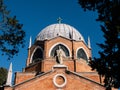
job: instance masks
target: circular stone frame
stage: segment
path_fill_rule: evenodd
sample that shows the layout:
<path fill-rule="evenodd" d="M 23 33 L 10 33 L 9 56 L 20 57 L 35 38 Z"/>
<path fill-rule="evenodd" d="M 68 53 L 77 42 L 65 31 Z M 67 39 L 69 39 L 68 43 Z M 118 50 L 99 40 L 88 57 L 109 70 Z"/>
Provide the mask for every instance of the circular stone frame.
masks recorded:
<path fill-rule="evenodd" d="M 61 88 L 65 86 L 67 82 L 67 81 L 66 77 L 62 74 L 56 74 L 53 79 L 53 82 L 56 87 Z M 57 77 L 62 77 L 64 80 L 63 84 L 59 85 L 56 81 Z"/>

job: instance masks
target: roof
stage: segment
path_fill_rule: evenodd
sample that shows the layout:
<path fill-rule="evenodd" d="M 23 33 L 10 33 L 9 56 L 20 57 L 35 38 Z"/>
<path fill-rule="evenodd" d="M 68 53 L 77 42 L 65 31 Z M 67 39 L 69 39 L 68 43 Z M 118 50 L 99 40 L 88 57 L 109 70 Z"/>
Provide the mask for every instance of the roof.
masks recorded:
<path fill-rule="evenodd" d="M 37 36 L 36 39 L 36 41 L 41 40 L 42 41 L 48 39 L 52 39 L 56 37 L 61 36 L 68 39 L 78 41 L 84 41 L 84 40 L 83 36 L 79 33 L 79 31 L 72 26 L 68 25 L 69 24 L 58 23 L 56 24 L 52 24 L 46 27 L 42 30 L 41 31 Z"/>

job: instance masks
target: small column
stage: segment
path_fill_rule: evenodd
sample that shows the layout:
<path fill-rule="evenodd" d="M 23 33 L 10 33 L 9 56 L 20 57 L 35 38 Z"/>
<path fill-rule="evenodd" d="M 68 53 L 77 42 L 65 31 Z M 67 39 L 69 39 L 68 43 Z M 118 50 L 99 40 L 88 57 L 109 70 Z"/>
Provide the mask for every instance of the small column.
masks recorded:
<path fill-rule="evenodd" d="M 10 67 L 9 68 L 7 77 L 6 86 L 12 86 L 12 63 L 10 63 Z"/>

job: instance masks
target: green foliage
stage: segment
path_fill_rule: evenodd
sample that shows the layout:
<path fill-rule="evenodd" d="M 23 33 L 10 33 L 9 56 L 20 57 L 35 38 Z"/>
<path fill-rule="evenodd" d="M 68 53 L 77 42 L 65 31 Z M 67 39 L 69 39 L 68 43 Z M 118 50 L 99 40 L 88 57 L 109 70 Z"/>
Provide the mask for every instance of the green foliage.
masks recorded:
<path fill-rule="evenodd" d="M 0 67 L 0 86 L 4 85 L 6 81 L 7 75 L 7 69 L 6 69 L 2 67 Z"/>
<path fill-rule="evenodd" d="M 24 47 L 24 41 L 25 43 L 24 36 L 25 38 L 25 33 L 22 29 L 23 25 L 19 23 L 19 22 L 16 18 L 16 16 L 11 17 L 10 15 L 10 11 L 7 10 L 5 5 L 4 4 L 4 0 L 0 0 L 0 49 L 2 53 L 2 55 L 7 55 L 9 60 L 10 58 L 14 57 L 13 56 L 19 52 L 19 48 L 20 46 Z"/>
<path fill-rule="evenodd" d="M 120 54 L 120 10 L 120 0 L 79 0 L 79 3 L 84 10 L 89 10 L 98 12 L 98 18 L 96 20 L 102 23 L 101 28 L 102 32 L 103 30 L 105 40 L 104 43 L 100 44 L 98 44 L 99 46 L 102 50 L 100 51 L 99 52 L 100 57 L 98 58 L 93 58 L 95 59 L 94 61 L 90 61 L 90 65 L 94 71 L 94 69 L 96 69 L 100 75 L 104 76 L 106 78 L 104 79 L 105 85 L 107 90 L 111 90 L 111 87 L 119 88 L 120 86 Z"/>

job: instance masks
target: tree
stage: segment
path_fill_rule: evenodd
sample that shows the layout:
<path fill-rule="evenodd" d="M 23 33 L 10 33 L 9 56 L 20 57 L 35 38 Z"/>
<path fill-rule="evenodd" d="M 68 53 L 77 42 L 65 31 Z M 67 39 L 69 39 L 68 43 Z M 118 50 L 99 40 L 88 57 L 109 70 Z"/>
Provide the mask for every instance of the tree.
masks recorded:
<path fill-rule="evenodd" d="M 100 58 L 93 58 L 96 60 L 90 61 L 90 65 L 94 71 L 94 69 L 96 69 L 100 75 L 104 76 L 106 78 L 104 79 L 105 85 L 107 90 L 111 90 L 111 87 L 119 88 L 120 86 L 120 56 L 119 58 L 120 54 L 120 11 L 119 13 L 120 7 L 120 1 L 118 0 L 79 0 L 79 3 L 84 10 L 96 11 L 98 14 L 98 18 L 96 20 L 102 23 L 101 28 L 102 32 L 103 30 L 105 40 L 104 43 L 100 44 L 97 44 L 101 47 L 102 51 L 99 51 Z"/>
<path fill-rule="evenodd" d="M 6 81 L 7 77 L 7 69 L 3 68 L 4 67 L 0 67 L 0 86 L 4 85 Z"/>
<path fill-rule="evenodd" d="M 19 52 L 19 48 L 20 46 L 24 47 L 24 41 L 25 43 L 24 36 L 25 38 L 25 33 L 22 29 L 23 25 L 19 23 L 19 22 L 16 18 L 16 16 L 11 17 L 10 15 L 10 11 L 7 10 L 7 8 L 4 3 L 4 0 L 0 0 L 0 51 L 2 52 L 1 55 L 7 55 L 9 60 L 11 58 Z"/>

